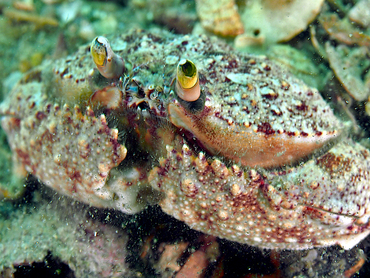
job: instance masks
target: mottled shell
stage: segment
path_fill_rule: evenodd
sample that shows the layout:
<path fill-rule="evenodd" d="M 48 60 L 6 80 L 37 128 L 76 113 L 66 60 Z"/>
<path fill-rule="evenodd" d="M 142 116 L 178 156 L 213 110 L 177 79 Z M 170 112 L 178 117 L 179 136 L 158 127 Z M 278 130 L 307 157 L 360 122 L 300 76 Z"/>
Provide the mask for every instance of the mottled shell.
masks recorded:
<path fill-rule="evenodd" d="M 124 75 L 106 78 L 100 74 L 92 60 L 89 46 L 83 46 L 73 55 L 57 61 L 48 61 L 25 75 L 7 96 L 0 106 L 3 127 L 6 132 L 15 160 L 47 185 L 67 195 L 95 206 L 113 208 L 132 214 L 145 207 L 146 201 L 159 203 L 163 210 L 198 230 L 232 240 L 265 248 L 285 248 L 296 249 L 337 244 L 350 248 L 368 234 L 369 196 L 369 160 L 368 151 L 342 134 L 343 126 L 317 91 L 291 75 L 287 70 L 264 57 L 237 53 L 225 43 L 205 36 L 179 36 L 161 31 L 155 32 L 133 31 L 110 39 L 111 49 L 124 64 Z M 176 67 L 182 59 L 190 59 L 197 67 L 204 102 L 201 111 L 190 110 L 187 103 L 178 99 L 175 90 Z"/>
<path fill-rule="evenodd" d="M 6 100 L 0 106 L 1 113 L 8 115 L 2 118 L 1 124 L 8 136 L 8 141 L 17 161 L 21 163 L 29 173 L 33 174 L 46 184 L 67 195 L 99 207 L 107 207 L 107 201 L 112 199 L 113 192 L 104 187 L 111 169 L 117 166 L 126 157 L 127 149 L 117 141 L 118 130 L 108 128 L 104 114 L 96 118 L 93 111 L 88 107 L 84 116 L 78 107 L 71 109 L 67 104 L 62 107 L 55 103 L 51 103 L 41 95 L 42 87 L 39 83 L 31 82 L 25 85 L 18 86 Z"/>
<path fill-rule="evenodd" d="M 368 150 L 348 139 L 332 148 L 329 152 L 317 158 L 310 160 L 303 165 L 283 171 L 259 171 L 242 168 L 236 165 L 229 167 L 217 159 L 208 162 L 201 152 L 197 157 L 185 144 L 180 153 L 169 147 L 167 158 L 161 162 L 161 166 L 152 171 L 150 177 L 151 184 L 167 196 L 159 203 L 164 211 L 189 225 L 194 229 L 223 238 L 264 248 L 301 249 L 339 244 L 346 249 L 350 249 L 369 234 L 370 199 L 369 195 L 370 189 L 369 179 L 370 159 Z"/>

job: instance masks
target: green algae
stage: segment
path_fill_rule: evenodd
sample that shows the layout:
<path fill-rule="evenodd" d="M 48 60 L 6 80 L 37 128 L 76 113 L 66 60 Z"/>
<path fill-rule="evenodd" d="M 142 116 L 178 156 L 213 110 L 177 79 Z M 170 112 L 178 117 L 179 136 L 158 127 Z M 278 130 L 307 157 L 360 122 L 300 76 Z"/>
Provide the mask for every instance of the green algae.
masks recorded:
<path fill-rule="evenodd" d="M 19 265 L 27 265 L 37 262 L 43 262 L 46 256 L 50 253 L 68 265 L 74 272 L 75 277 L 129 277 L 133 274 L 128 270 L 125 262 L 127 237 L 123 230 L 109 225 L 104 225 L 88 217 L 89 207 L 62 196 L 43 189 L 44 194 L 37 190 L 31 203 L 21 205 L 9 212 L 10 203 L 0 211 L 0 269 L 13 269 Z"/>

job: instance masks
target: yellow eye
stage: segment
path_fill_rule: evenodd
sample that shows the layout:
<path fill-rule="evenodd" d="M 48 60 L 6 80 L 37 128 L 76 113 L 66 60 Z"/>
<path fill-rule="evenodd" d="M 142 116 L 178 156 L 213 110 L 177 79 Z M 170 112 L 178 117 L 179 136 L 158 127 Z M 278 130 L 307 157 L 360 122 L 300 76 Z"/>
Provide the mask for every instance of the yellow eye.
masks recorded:
<path fill-rule="evenodd" d="M 183 100 L 189 102 L 193 102 L 198 100 L 200 96 L 201 92 L 199 84 L 198 72 L 197 68 L 194 63 L 186 59 L 182 59 L 179 63 L 177 67 L 177 71 L 176 80 L 177 78 L 176 87 L 176 92 L 178 97 Z"/>
<path fill-rule="evenodd" d="M 189 60 L 185 59 L 182 59 L 179 63 L 177 69 L 177 79 L 183 89 L 189 89 L 195 86 L 198 81 L 198 74 L 197 69 L 194 63 Z"/>
<path fill-rule="evenodd" d="M 95 38 L 92 42 L 90 49 L 91 54 L 94 62 L 101 75 L 102 75 L 106 78 L 110 79 L 114 78 L 118 78 L 124 73 L 125 67 L 123 59 L 118 55 L 114 53 L 109 43 L 108 39 L 102 36 L 100 36 Z"/>
<path fill-rule="evenodd" d="M 91 54 L 93 58 L 94 62 L 97 66 L 102 66 L 105 64 L 107 56 L 107 50 L 103 43 L 98 41 L 100 37 L 96 37 L 93 41 L 90 48 Z"/>

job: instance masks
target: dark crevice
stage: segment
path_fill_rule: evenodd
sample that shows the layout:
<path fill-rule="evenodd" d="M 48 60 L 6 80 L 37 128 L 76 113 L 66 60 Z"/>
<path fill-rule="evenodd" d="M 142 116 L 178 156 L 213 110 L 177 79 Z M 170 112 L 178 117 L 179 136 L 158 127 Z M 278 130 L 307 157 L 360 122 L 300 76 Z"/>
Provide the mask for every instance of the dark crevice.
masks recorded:
<path fill-rule="evenodd" d="M 22 265 L 14 267 L 16 270 L 14 274 L 14 278 L 22 278 L 24 277 L 31 278 L 35 277 L 40 278 L 46 277 L 51 278 L 55 277 L 74 278 L 75 276 L 73 272 L 68 265 L 61 261 L 59 258 L 55 257 L 49 252 L 47 256 L 44 258 L 43 262 L 35 262 L 29 265 Z"/>

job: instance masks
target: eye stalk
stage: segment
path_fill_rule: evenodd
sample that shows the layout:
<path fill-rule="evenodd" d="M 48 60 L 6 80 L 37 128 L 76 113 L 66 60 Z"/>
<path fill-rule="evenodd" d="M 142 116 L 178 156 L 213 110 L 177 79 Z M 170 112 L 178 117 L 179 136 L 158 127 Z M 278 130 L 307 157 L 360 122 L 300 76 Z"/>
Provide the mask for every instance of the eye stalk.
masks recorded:
<path fill-rule="evenodd" d="M 125 68 L 123 59 L 118 55 L 114 53 L 110 46 L 108 39 L 102 36 L 97 36 L 92 42 L 90 49 L 93 60 L 97 67 L 99 71 L 105 78 L 110 79 L 117 78 L 121 76 Z"/>
<path fill-rule="evenodd" d="M 201 94 L 199 83 L 198 71 L 194 63 L 186 59 L 182 59 L 179 63 L 177 67 L 176 84 L 176 90 L 177 96 L 181 99 L 185 101 L 192 102 L 198 100 Z"/>

